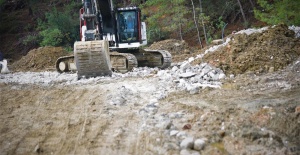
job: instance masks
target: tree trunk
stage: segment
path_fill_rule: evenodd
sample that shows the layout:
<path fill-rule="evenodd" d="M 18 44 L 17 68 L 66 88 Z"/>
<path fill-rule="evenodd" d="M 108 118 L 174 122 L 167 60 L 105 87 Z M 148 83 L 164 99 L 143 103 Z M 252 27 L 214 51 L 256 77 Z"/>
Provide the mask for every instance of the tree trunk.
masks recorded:
<path fill-rule="evenodd" d="M 193 8 L 193 17 L 195 25 L 197 30 L 198 38 L 199 43 L 201 48 L 203 48 L 200 36 L 198 25 L 196 19 L 195 13 L 195 9 L 194 5 L 193 0 L 191 0 L 191 1 Z"/>
<path fill-rule="evenodd" d="M 244 23 L 248 23 L 247 22 L 242 6 L 240 0 L 237 0 L 241 11 L 244 22 Z"/>
<path fill-rule="evenodd" d="M 179 30 L 180 28 L 179 34 L 180 32 L 180 36 L 181 42 L 183 40 L 182 31 L 182 25 L 180 20 Z"/>
<path fill-rule="evenodd" d="M 252 0 L 249 0 L 251 5 L 252 9 L 254 9 L 254 4 Z"/>
<path fill-rule="evenodd" d="M 33 12 L 31 6 L 28 7 L 29 16 L 32 16 L 33 14 Z"/>
<path fill-rule="evenodd" d="M 206 45 L 208 44 L 207 33 L 206 35 L 206 30 L 202 15 L 203 11 L 202 6 L 202 0 L 199 0 L 200 8 L 200 13 L 202 25 L 205 39 Z"/>

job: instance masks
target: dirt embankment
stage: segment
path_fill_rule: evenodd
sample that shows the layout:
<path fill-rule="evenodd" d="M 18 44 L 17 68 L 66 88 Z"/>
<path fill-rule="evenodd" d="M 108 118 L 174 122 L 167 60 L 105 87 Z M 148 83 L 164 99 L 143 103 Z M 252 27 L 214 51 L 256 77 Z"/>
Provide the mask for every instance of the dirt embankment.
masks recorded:
<path fill-rule="evenodd" d="M 190 57 L 194 54 L 197 54 L 193 51 L 197 51 L 195 49 L 190 47 L 185 41 L 183 41 L 172 39 L 167 39 L 169 40 L 159 41 L 161 42 L 156 42 L 149 46 L 149 49 L 158 50 L 166 50 L 170 52 L 172 56 L 172 62 L 181 62 Z"/>
<path fill-rule="evenodd" d="M 229 44 L 219 49 L 215 52 L 205 55 L 204 60 L 209 62 L 217 67 L 222 69 L 226 74 L 242 74 L 246 72 L 260 73 L 264 73 L 277 71 L 282 69 L 297 59 L 300 55 L 300 39 L 295 38 L 295 32 L 291 30 L 290 31 L 286 25 L 277 25 L 279 26 L 272 27 L 261 33 L 253 33 L 249 35 L 245 34 L 245 33 L 233 35 Z"/>
<path fill-rule="evenodd" d="M 62 56 L 66 56 L 71 54 L 61 47 L 39 47 L 41 48 L 34 49 L 28 52 L 28 54 L 22 57 L 22 58 L 11 65 L 9 66 L 12 71 L 17 72 L 24 71 L 22 72 L 31 71 L 47 71 L 51 70 L 51 71 L 55 70 L 55 63 L 57 59 L 58 58 Z"/>

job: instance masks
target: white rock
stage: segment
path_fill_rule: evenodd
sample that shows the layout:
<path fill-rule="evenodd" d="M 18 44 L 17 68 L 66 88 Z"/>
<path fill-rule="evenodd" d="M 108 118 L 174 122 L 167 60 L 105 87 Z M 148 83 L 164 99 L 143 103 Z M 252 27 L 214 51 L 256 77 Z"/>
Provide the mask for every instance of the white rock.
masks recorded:
<path fill-rule="evenodd" d="M 197 74 L 190 72 L 185 72 L 187 73 L 183 73 L 178 76 L 182 78 L 187 78 L 195 76 Z"/>
<path fill-rule="evenodd" d="M 210 76 L 206 75 L 204 75 L 203 78 L 205 81 L 208 81 L 212 78 Z"/>
<path fill-rule="evenodd" d="M 196 150 L 201 151 L 204 147 L 206 143 L 206 139 L 204 138 L 200 138 L 202 139 L 196 139 L 194 143 L 194 150 Z"/>
<path fill-rule="evenodd" d="M 227 76 L 223 73 L 220 73 L 219 75 L 219 79 L 223 79 Z"/>
<path fill-rule="evenodd" d="M 157 72 L 157 75 L 160 77 L 164 75 L 165 74 L 165 70 L 161 70 Z"/>
<path fill-rule="evenodd" d="M 294 31 L 295 32 L 295 36 L 296 38 L 300 38 L 300 27 L 297 27 L 293 25 L 294 26 L 289 26 L 289 29 Z"/>
<path fill-rule="evenodd" d="M 162 121 L 155 125 L 157 128 L 164 129 L 170 129 L 170 128 L 172 125 L 172 121 L 170 120 L 166 120 Z"/>
<path fill-rule="evenodd" d="M 179 112 L 175 113 L 172 113 L 168 116 L 172 119 L 182 118 L 182 116 L 183 114 Z"/>
<path fill-rule="evenodd" d="M 183 139 L 187 137 L 187 135 L 185 131 L 181 131 L 177 133 L 176 137 L 179 139 Z"/>
<path fill-rule="evenodd" d="M 195 77 L 191 77 L 190 80 L 190 82 L 195 83 L 197 82 L 197 79 Z"/>
<path fill-rule="evenodd" d="M 183 149 L 192 149 L 194 145 L 194 138 L 192 137 L 188 137 L 184 139 L 180 144 L 180 148 Z"/>
<path fill-rule="evenodd" d="M 178 87 L 182 88 L 183 86 L 184 88 L 187 83 L 184 79 L 180 79 L 179 82 Z"/>
<path fill-rule="evenodd" d="M 176 66 L 174 66 L 171 71 L 174 72 L 176 72 L 179 68 Z"/>
<path fill-rule="evenodd" d="M 167 150 L 174 150 L 172 151 L 176 150 L 179 150 L 179 146 L 174 143 L 164 143 L 164 146 L 163 147 Z"/>
<path fill-rule="evenodd" d="M 198 93 L 200 88 L 198 87 L 200 86 L 196 86 L 192 85 L 192 86 L 188 88 L 189 93 L 192 94 L 197 94 Z"/>
<path fill-rule="evenodd" d="M 194 57 L 190 57 L 188 60 L 188 62 L 191 62 L 195 60 L 195 58 Z"/>
<path fill-rule="evenodd" d="M 212 70 L 212 67 L 211 67 L 207 64 L 202 70 L 201 72 L 205 75 L 206 74 Z"/>
<path fill-rule="evenodd" d="M 154 104 L 158 103 L 158 101 L 155 97 L 154 99 L 151 99 L 149 103 L 151 105 L 156 105 Z"/>
<path fill-rule="evenodd" d="M 170 130 L 170 136 L 174 136 L 180 131 L 176 130 L 172 130 L 171 132 Z"/>
<path fill-rule="evenodd" d="M 196 151 L 192 150 L 191 150 L 184 149 L 180 151 L 180 155 L 200 155 L 200 153 Z"/>
<path fill-rule="evenodd" d="M 178 47 L 182 44 L 179 43 L 174 43 L 174 46 Z"/>
<path fill-rule="evenodd" d="M 185 62 L 180 66 L 180 70 L 183 72 L 185 72 L 187 68 L 191 67 L 190 63 L 189 62 Z"/>

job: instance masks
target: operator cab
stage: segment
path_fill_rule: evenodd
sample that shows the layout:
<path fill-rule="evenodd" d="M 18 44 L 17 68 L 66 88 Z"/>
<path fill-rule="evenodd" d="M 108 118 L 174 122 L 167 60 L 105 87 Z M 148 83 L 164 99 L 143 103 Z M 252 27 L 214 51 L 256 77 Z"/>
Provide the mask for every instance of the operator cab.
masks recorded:
<path fill-rule="evenodd" d="M 119 43 L 125 43 L 140 42 L 140 19 L 140 10 L 135 7 L 129 7 L 127 8 L 119 8 L 117 12 L 117 27 L 118 33 Z"/>

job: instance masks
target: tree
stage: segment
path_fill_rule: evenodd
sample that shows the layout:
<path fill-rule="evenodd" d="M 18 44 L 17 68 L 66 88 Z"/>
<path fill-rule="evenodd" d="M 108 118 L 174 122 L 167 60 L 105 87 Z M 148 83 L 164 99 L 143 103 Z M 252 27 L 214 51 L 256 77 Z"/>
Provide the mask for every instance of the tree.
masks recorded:
<path fill-rule="evenodd" d="M 37 5 L 35 5 L 37 2 L 37 0 L 26 0 L 26 2 L 28 6 L 28 11 L 30 16 L 31 16 L 34 14 L 34 10 L 35 12 L 37 8 L 35 6 Z"/>
<path fill-rule="evenodd" d="M 240 10 L 241 11 L 244 22 L 245 23 L 247 23 L 246 16 L 245 16 L 243 8 L 241 3 L 240 0 L 237 0 L 238 4 L 239 4 Z"/>
<path fill-rule="evenodd" d="M 174 32 L 178 32 L 179 39 L 180 37 L 181 39 L 183 34 L 182 32 L 182 28 L 183 24 L 187 24 L 188 22 L 185 16 L 188 12 L 189 10 L 186 6 L 187 1 L 183 0 L 175 0 L 170 3 L 169 1 L 161 0 L 153 0 L 151 1 L 147 1 L 142 5 L 143 13 L 143 14 L 147 16 L 147 27 L 148 38 L 149 42 L 151 42 L 159 40 L 166 37 L 169 37 L 170 34 Z"/>
<path fill-rule="evenodd" d="M 62 12 L 58 11 L 55 7 L 51 12 L 47 12 L 45 15 L 46 17 L 46 21 L 43 21 L 39 20 L 38 28 L 40 31 L 40 35 L 42 39 L 40 43 L 41 46 L 72 46 L 74 42 L 78 37 L 78 26 L 79 28 L 78 21 L 78 15 L 76 14 L 72 14 L 73 9 L 77 9 L 78 3 L 74 3 L 67 5 L 65 10 Z"/>
<path fill-rule="evenodd" d="M 2 10 L 2 5 L 4 4 L 5 0 L 0 0 L 0 14 Z"/>
<path fill-rule="evenodd" d="M 300 18 L 299 14 L 300 10 L 300 1 L 298 0 L 275 0 L 271 3 L 270 1 L 266 0 L 257 0 L 258 4 L 260 8 L 254 10 L 255 16 L 258 19 L 269 24 L 273 24 L 284 23 L 288 25 L 295 25 L 299 26 L 300 24 Z"/>
<path fill-rule="evenodd" d="M 208 44 L 208 40 L 205 26 L 204 19 L 203 9 L 202 4 L 202 0 L 199 0 L 199 7 L 200 11 L 199 15 L 200 17 L 203 29 L 203 31 L 205 39 L 206 44 Z"/>
<path fill-rule="evenodd" d="M 193 9 L 193 17 L 195 24 L 198 36 L 197 34 L 198 38 L 198 40 L 201 48 L 203 48 L 202 44 L 199 30 L 198 25 L 198 21 L 197 23 L 196 16 L 195 9 L 193 0 L 191 0 L 192 5 Z"/>

